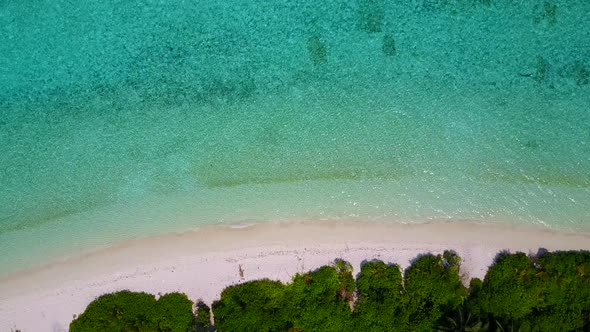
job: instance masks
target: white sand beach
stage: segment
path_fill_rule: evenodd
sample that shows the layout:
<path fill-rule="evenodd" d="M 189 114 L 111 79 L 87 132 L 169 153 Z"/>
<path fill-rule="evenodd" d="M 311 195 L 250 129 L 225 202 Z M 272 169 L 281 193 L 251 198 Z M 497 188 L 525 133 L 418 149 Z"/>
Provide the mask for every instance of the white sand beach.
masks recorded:
<path fill-rule="evenodd" d="M 497 253 L 502 250 L 519 251 L 534 253 L 541 247 L 551 250 L 590 249 L 590 235 L 562 233 L 539 228 L 463 223 L 441 223 L 410 225 L 349 222 L 315 221 L 245 225 L 241 227 L 213 226 L 179 234 L 128 241 L 94 252 L 54 262 L 48 265 L 10 275 L 0 280 L 0 331 L 9 331 L 17 328 L 23 331 L 66 331 L 75 314 L 80 314 L 91 301 L 101 294 L 126 289 L 157 294 L 177 291 L 185 293 L 194 301 L 201 299 L 210 305 L 227 286 L 249 280 L 268 278 L 287 282 L 297 273 L 314 269 L 340 258 L 352 263 L 356 275 L 362 261 L 376 259 L 398 264 L 405 269 L 417 255 L 427 253 L 441 253 L 446 249 L 453 249 L 464 259 L 461 268 L 465 283 L 472 277 L 482 278 Z"/>

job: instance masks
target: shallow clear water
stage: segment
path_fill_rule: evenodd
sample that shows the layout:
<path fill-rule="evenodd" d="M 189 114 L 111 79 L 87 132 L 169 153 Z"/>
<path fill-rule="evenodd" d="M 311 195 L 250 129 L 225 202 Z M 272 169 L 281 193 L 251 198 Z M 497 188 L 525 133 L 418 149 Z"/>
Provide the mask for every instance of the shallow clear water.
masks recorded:
<path fill-rule="evenodd" d="M 531 1 L 522 4 L 507 0 L 415 0 L 395 4 L 381 0 L 319 1 L 144 1 L 141 5 L 116 1 L 89 1 L 82 6 L 66 0 L 28 2 L 5 0 L 0 4 L 0 272 L 13 271 L 55 257 L 133 237 L 183 230 L 209 224 L 299 219 L 348 219 L 408 222 L 467 220 L 542 225 L 558 229 L 590 231 L 590 29 L 588 1 Z"/>

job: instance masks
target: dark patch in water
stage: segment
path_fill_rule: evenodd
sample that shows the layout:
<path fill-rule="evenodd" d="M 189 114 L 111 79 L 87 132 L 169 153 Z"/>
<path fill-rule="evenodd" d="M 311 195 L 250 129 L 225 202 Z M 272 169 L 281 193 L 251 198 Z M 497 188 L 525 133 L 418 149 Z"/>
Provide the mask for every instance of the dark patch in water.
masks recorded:
<path fill-rule="evenodd" d="M 542 84 L 546 81 L 548 73 L 550 66 L 548 62 L 542 57 L 538 55 L 537 60 L 536 67 L 536 71 L 534 75 L 533 74 L 533 78 L 537 83 Z"/>
<path fill-rule="evenodd" d="M 383 43 L 382 50 L 385 55 L 391 57 L 391 56 L 395 56 L 397 52 L 396 49 L 395 40 L 392 35 L 387 34 L 383 38 Z"/>
<path fill-rule="evenodd" d="M 230 173 L 225 176 L 218 176 L 202 174 L 202 178 L 203 184 L 210 188 L 224 188 L 235 187 L 245 185 L 262 185 L 288 183 L 294 183 L 306 181 L 327 181 L 348 180 L 352 181 L 365 180 L 398 180 L 403 177 L 401 174 L 396 174 L 392 172 L 372 172 L 362 169 L 342 169 L 338 170 L 311 170 L 308 172 L 303 172 L 288 174 L 262 174 L 249 177 L 245 176 L 234 176 Z"/>
<path fill-rule="evenodd" d="M 541 146 L 541 142 L 537 140 L 528 140 L 522 145 L 526 148 L 531 149 L 539 149 Z"/>
<path fill-rule="evenodd" d="M 369 33 L 375 33 L 380 32 L 383 30 L 385 15 L 385 0 L 359 0 L 359 13 L 358 26 L 359 30 Z"/>
<path fill-rule="evenodd" d="M 553 26 L 557 24 L 557 16 L 558 6 L 554 3 L 549 1 L 545 1 L 542 5 L 536 5 L 533 10 L 533 21 L 535 24 L 539 24 L 545 21 L 548 25 Z"/>
<path fill-rule="evenodd" d="M 0 219 L 0 234 L 10 232 L 18 231 L 30 228 L 35 228 L 47 223 L 49 223 L 83 212 L 92 208 L 93 207 L 88 207 L 88 209 L 78 208 L 70 207 L 72 208 L 64 207 L 53 207 L 57 209 L 50 211 L 44 210 L 35 215 L 34 211 L 27 214 L 14 216 L 10 216 Z"/>
<path fill-rule="evenodd" d="M 580 86 L 587 85 L 590 83 L 590 72 L 582 62 L 576 62 L 573 69 L 574 73 L 575 74 L 573 74 L 576 85 Z"/>
<path fill-rule="evenodd" d="M 542 172 L 534 171 L 530 171 L 529 174 L 516 173 L 515 171 L 501 170 L 495 171 L 491 170 L 482 176 L 482 180 L 493 181 L 500 181 L 510 183 L 515 183 L 530 184 L 550 186 L 559 186 L 581 188 L 590 188 L 590 176 L 587 174 L 569 174 L 558 171 L 546 171 Z"/>
<path fill-rule="evenodd" d="M 526 73 L 519 73 L 519 76 L 531 78 L 532 79 L 539 84 L 545 84 L 548 78 L 550 67 L 549 62 L 545 60 L 542 56 L 537 56 L 535 66 L 535 71 Z"/>
<path fill-rule="evenodd" d="M 325 42 L 317 35 L 313 35 L 307 39 L 307 50 L 309 55 L 311 59 L 315 65 L 321 65 L 327 63 L 327 47 Z"/>
<path fill-rule="evenodd" d="M 468 15 L 472 14 L 474 10 L 478 8 L 479 5 L 482 5 L 486 7 L 490 7 L 494 4 L 494 0 L 424 0 L 422 4 L 422 8 L 429 11 L 435 11 L 446 12 L 450 13 L 454 15 Z"/>

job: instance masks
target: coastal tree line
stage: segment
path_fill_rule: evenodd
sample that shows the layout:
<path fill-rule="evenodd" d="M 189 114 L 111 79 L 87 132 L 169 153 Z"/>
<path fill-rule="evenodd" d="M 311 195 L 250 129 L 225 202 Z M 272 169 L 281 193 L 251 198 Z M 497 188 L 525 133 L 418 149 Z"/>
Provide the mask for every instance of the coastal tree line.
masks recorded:
<path fill-rule="evenodd" d="M 297 274 L 289 284 L 264 279 L 227 287 L 210 308 L 200 300 L 194 305 L 185 294 L 173 293 L 158 297 L 150 294 L 123 291 L 98 297 L 70 325 L 70 332 L 93 331 L 160 331 L 164 332 L 211 331 L 286 331 L 290 332 L 315 331 L 590 331 L 590 251 L 549 252 L 541 250 L 536 255 L 528 256 L 523 253 L 500 252 L 483 280 L 472 279 L 468 288 L 462 284 L 459 270 L 461 258 L 450 250 L 441 255 L 427 254 L 417 257 L 404 272 L 396 264 L 387 264 L 378 260 L 365 262 L 355 279 L 350 263 L 337 259 L 333 264 L 302 274 Z"/>

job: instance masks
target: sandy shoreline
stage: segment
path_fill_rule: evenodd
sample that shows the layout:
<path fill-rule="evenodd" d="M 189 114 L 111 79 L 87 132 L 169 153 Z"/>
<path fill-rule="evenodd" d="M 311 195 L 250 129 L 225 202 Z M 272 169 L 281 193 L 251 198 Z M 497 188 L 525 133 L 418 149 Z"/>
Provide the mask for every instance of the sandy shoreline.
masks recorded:
<path fill-rule="evenodd" d="M 16 273 L 0 279 L 0 331 L 16 328 L 26 331 L 65 331 L 74 314 L 80 314 L 89 302 L 101 294 L 123 289 L 148 292 L 156 294 L 176 291 L 185 292 L 192 300 L 203 299 L 207 304 L 218 298 L 222 289 L 232 284 L 254 279 L 269 278 L 288 282 L 296 272 L 304 272 L 332 262 L 336 257 L 352 262 L 356 275 L 363 260 L 379 259 L 398 264 L 404 269 L 417 255 L 429 252 L 440 253 L 446 249 L 454 249 L 463 259 L 461 271 L 466 278 L 477 277 L 482 278 L 499 250 L 535 252 L 541 247 L 551 250 L 590 249 L 590 235 L 557 232 L 539 228 L 461 223 L 442 223 L 410 225 L 352 222 L 317 221 L 251 225 L 247 227 L 230 227 L 212 226 L 189 232 L 123 242 L 101 250 L 50 264 L 46 266 Z"/>

